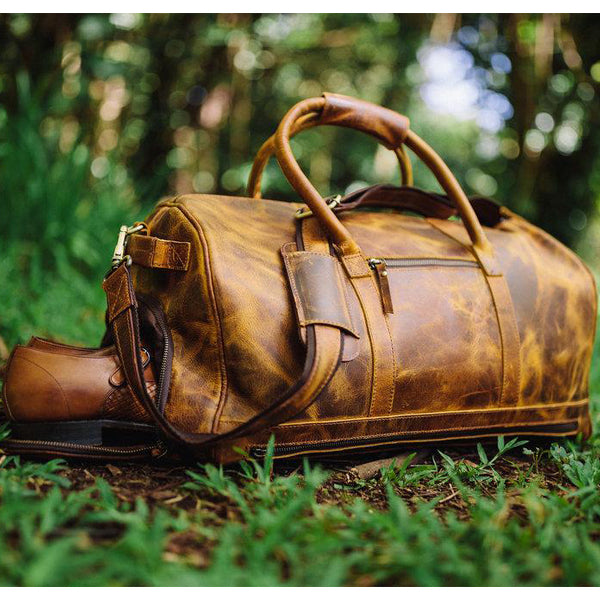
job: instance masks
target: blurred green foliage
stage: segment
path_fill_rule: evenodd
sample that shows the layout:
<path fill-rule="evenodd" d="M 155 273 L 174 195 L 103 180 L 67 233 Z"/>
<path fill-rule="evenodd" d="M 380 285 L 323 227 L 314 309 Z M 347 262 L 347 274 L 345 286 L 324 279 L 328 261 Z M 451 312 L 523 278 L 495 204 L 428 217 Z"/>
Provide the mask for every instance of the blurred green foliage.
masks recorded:
<path fill-rule="evenodd" d="M 362 14 L 166 15 L 109 14 L 97 15 L 4 15 L 0 15 L 0 256 L 0 334 L 9 345 L 36 332 L 92 344 L 101 335 L 103 301 L 99 283 L 108 261 L 118 226 L 143 215 L 164 194 L 188 192 L 242 194 L 254 154 L 292 103 L 326 90 L 361 97 L 407 113 L 415 130 L 441 153 L 469 193 L 490 195 L 537 223 L 594 261 L 600 242 L 597 208 L 600 192 L 600 41 L 596 33 L 600 19 L 592 15 L 368 15 Z M 312 180 L 324 194 L 342 192 L 369 183 L 398 180 L 393 157 L 364 135 L 323 128 L 302 134 L 292 145 Z M 273 163 L 264 177 L 265 192 L 270 198 L 294 199 L 293 191 Z M 437 185 L 421 165 L 416 165 L 417 184 L 433 189 Z"/>

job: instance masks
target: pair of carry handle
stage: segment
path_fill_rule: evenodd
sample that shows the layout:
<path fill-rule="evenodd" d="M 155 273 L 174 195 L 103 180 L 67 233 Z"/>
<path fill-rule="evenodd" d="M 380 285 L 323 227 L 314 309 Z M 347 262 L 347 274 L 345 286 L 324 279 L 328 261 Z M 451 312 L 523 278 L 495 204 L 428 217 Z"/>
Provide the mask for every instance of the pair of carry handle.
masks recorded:
<path fill-rule="evenodd" d="M 304 100 L 295 105 L 283 118 L 276 132 L 263 146 L 258 153 L 250 176 L 248 191 L 252 197 L 259 198 L 262 172 L 270 156 L 274 152 L 282 170 L 293 187 L 303 199 L 343 255 L 360 254 L 360 248 L 344 225 L 340 221 L 300 168 L 291 150 L 290 139 L 300 132 L 318 125 L 334 125 L 359 130 L 372 136 L 397 155 L 404 183 L 410 185 L 412 181 L 412 168 L 404 147 L 408 147 L 427 165 L 458 210 L 473 245 L 473 250 L 485 267 L 491 261 L 492 249 L 477 216 L 460 185 L 446 164 L 432 148 L 409 128 L 409 120 L 403 115 L 365 101 L 339 95 L 325 93 L 323 97 Z"/>

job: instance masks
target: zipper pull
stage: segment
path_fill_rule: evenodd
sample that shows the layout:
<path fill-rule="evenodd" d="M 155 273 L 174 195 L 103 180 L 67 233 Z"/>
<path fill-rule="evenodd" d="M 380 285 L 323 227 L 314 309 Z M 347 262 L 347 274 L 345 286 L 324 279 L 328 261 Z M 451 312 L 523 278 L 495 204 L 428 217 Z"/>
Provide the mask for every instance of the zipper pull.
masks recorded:
<path fill-rule="evenodd" d="M 377 280 L 382 301 L 382 305 L 384 313 L 389 314 L 393 314 L 394 311 L 393 306 L 386 261 L 382 259 L 369 259 L 368 262 L 370 267 L 374 270 Z"/>

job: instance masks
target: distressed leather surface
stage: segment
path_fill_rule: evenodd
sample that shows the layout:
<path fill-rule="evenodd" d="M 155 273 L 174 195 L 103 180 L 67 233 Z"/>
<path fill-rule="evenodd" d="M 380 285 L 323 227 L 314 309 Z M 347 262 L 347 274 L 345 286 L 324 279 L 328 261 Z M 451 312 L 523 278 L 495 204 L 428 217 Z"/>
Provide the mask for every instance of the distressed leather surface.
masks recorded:
<path fill-rule="evenodd" d="M 355 345 L 317 401 L 298 417 L 273 429 L 282 443 L 340 440 L 340 435 L 368 440 L 411 432 L 418 438 L 481 435 L 495 426 L 529 431 L 548 424 L 572 433 L 590 428 L 587 413 L 588 380 L 595 327 L 596 297 L 593 279 L 581 260 L 550 236 L 517 216 L 511 215 L 493 228 L 485 227 L 514 306 L 518 336 L 519 388 L 502 397 L 502 340 L 492 294 L 480 266 L 414 266 L 389 269 L 389 282 L 395 313 L 384 315 L 376 291 L 376 280 L 367 267 L 356 264 L 358 270 L 367 268 L 364 277 L 345 281 L 348 308 L 358 337 Z M 175 349 L 173 377 L 165 415 L 178 426 L 193 433 L 223 432 L 252 417 L 299 378 L 305 352 L 293 300 L 280 249 L 295 240 L 295 204 L 206 195 L 188 195 L 161 203 L 147 222 L 151 236 L 192 244 L 187 272 L 153 270 L 134 265 L 135 290 L 157 297 L 163 305 L 173 334 Z M 464 228 L 459 221 L 447 221 L 439 228 L 434 221 L 397 213 L 356 211 L 338 215 L 366 257 L 475 260 Z M 266 442 L 269 431 L 244 441 L 249 446 Z M 389 341 L 387 348 L 380 344 L 386 331 Z"/>

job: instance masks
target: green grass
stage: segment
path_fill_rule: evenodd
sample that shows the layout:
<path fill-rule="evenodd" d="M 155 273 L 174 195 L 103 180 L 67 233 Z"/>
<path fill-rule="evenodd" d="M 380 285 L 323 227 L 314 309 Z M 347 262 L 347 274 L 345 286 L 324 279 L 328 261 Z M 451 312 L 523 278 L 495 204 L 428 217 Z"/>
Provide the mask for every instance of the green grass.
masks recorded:
<path fill-rule="evenodd" d="M 479 446 L 479 462 L 440 453 L 425 465 L 388 467 L 367 482 L 342 472 L 330 473 L 307 463 L 289 474 L 274 473 L 269 453 L 263 464 L 250 461 L 231 471 L 206 464 L 179 474 L 166 495 L 146 492 L 146 498 L 129 499 L 126 489 L 145 473 L 96 467 L 94 472 L 118 478 L 110 484 L 98 475 L 83 484 L 80 479 L 82 468 L 70 469 L 61 461 L 39 464 L 22 462 L 16 457 L 5 457 L 0 468 L 0 584 L 7 585 L 524 585 L 600 585 L 600 516 L 599 512 L 600 444 L 597 438 L 585 446 L 555 444 L 545 450 L 500 440 L 495 459 Z"/>

